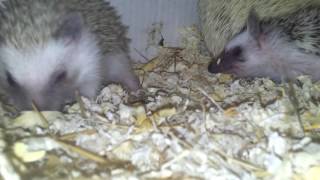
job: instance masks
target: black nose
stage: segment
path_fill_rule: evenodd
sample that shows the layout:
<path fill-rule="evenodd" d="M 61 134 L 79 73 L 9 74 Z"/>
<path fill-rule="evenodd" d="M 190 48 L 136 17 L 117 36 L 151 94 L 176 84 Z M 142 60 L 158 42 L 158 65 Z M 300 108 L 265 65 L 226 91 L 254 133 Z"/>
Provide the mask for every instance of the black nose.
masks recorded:
<path fill-rule="evenodd" d="M 219 73 L 223 71 L 223 68 L 221 63 L 219 64 L 218 65 L 216 61 L 212 61 L 208 66 L 208 71 L 211 73 Z"/>
<path fill-rule="evenodd" d="M 224 63 L 223 65 L 222 60 L 223 58 L 224 60 L 225 53 L 224 49 L 220 54 L 212 58 L 212 59 L 208 66 L 208 71 L 211 73 L 221 73 L 223 70 Z"/>
<path fill-rule="evenodd" d="M 210 64 L 209 62 L 208 68 L 208 72 L 213 73 L 215 72 L 213 71 L 214 69 L 212 61 Z"/>

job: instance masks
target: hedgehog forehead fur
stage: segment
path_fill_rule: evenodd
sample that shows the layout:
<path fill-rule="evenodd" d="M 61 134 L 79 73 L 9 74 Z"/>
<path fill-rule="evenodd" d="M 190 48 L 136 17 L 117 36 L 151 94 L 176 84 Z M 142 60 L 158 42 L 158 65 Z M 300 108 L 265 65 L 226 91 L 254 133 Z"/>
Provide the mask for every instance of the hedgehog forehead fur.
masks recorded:
<path fill-rule="evenodd" d="M 33 47 L 46 44 L 52 37 L 54 33 L 57 29 L 59 25 L 58 22 L 66 12 L 65 8 L 54 0 L 46 1 L 38 1 L 37 3 L 33 3 L 28 0 L 22 1 L 6 1 L 4 5 L 4 9 L 1 13 L 0 35 L 2 40 L 5 45 L 9 45 L 21 50 L 29 50 Z"/>
<path fill-rule="evenodd" d="M 100 46 L 103 53 L 107 53 L 121 50 L 128 51 L 128 43 L 131 41 L 126 37 L 127 27 L 123 26 L 120 21 L 120 17 L 116 13 L 114 9 L 109 4 L 103 0 L 33 0 L 7 0 L 2 4 L 0 16 L 0 36 L 3 44 L 10 44 L 19 49 L 32 49 L 33 45 L 37 45 L 46 44 L 53 36 L 61 24 L 59 24 L 65 15 L 72 12 L 80 12 L 84 22 L 91 32 L 97 36 L 98 44 Z"/>

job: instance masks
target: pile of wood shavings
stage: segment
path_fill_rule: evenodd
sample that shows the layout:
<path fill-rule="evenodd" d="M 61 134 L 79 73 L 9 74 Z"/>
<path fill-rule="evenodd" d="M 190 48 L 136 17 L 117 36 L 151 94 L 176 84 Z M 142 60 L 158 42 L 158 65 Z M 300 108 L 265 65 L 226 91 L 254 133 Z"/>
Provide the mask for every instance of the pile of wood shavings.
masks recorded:
<path fill-rule="evenodd" d="M 199 53 L 200 38 L 194 28 L 188 28 L 185 32 L 184 48 L 162 48 L 158 57 L 143 65 L 137 65 L 136 70 L 140 77 L 143 89 L 139 98 L 133 98 L 118 85 L 110 85 L 103 89 L 96 101 L 90 101 L 83 97 L 81 102 L 68 108 L 67 113 L 49 112 L 26 112 L 14 119 L 10 118 L 7 112 L 1 109 L 0 149 L 0 175 L 6 179 L 106 179 L 110 178 L 119 179 L 272 179 L 320 179 L 320 147 L 317 141 L 320 116 L 320 84 L 314 84 L 306 77 L 300 77 L 298 84 L 275 84 L 267 79 L 237 79 L 228 75 L 219 74 L 215 75 L 207 73 L 207 65 L 210 59 Z"/>

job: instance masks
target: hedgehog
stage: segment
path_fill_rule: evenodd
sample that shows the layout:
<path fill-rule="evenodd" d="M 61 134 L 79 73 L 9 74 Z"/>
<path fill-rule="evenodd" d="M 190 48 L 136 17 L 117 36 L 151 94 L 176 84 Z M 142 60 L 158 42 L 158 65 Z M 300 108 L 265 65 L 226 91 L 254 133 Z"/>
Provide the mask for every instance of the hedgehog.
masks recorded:
<path fill-rule="evenodd" d="M 268 77 L 277 82 L 291 80 L 295 80 L 297 76 L 304 75 L 310 76 L 314 81 L 320 79 L 320 6 L 309 6 L 280 17 L 268 18 L 260 18 L 254 8 L 250 11 L 245 29 L 238 34 L 234 36 L 232 40 L 227 44 L 223 51 L 218 57 L 218 62 L 212 61 L 208 68 L 209 72 L 214 73 L 230 73 L 240 77 Z"/>
<path fill-rule="evenodd" d="M 257 12 L 262 18 L 271 17 L 280 17 L 296 10 L 307 7 L 314 4 L 319 5 L 320 1 L 318 0 L 224 0 L 200 0 L 198 4 L 199 9 L 201 30 L 205 43 L 212 57 L 215 58 L 221 53 L 226 44 L 230 41 L 233 36 L 237 34 L 243 29 L 246 24 L 246 20 L 248 16 L 250 10 L 253 6 Z"/>
<path fill-rule="evenodd" d="M 102 0 L 6 0 L 0 8 L 0 86 L 1 92 L 18 110 L 31 110 L 33 103 L 41 110 L 59 110 L 67 103 L 75 101 L 75 92 L 89 98 L 95 97 L 102 86 L 108 83 L 120 83 L 131 92 L 139 89 L 139 81 L 132 69 L 130 59 L 128 55 L 128 45 L 130 41 L 126 36 L 128 28 L 121 23 L 121 18 L 109 3 Z"/>

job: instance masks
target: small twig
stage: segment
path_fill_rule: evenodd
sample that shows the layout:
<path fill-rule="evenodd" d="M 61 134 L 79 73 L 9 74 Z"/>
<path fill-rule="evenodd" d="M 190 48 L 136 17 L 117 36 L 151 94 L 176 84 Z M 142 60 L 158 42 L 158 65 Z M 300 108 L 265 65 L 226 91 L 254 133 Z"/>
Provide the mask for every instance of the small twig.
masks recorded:
<path fill-rule="evenodd" d="M 160 31 L 161 38 L 158 44 L 159 46 L 164 47 L 164 44 L 165 40 L 163 35 Z"/>
<path fill-rule="evenodd" d="M 189 149 L 192 149 L 193 148 L 192 144 L 191 144 L 188 142 L 178 137 L 177 136 L 174 132 L 169 133 L 167 134 L 173 137 L 177 139 L 176 140 L 182 144 L 184 146 Z M 172 128 L 172 131 L 176 131 L 176 129 L 174 128 Z"/>
<path fill-rule="evenodd" d="M 94 117 L 103 122 L 109 123 L 111 124 L 105 124 L 105 125 L 110 127 L 111 125 L 112 127 L 116 126 L 116 128 L 128 129 L 129 127 L 128 125 L 118 124 L 111 123 L 107 118 L 103 117 L 103 116 L 96 113 L 95 112 Z M 134 127 L 134 129 L 138 129 L 138 127 Z"/>
<path fill-rule="evenodd" d="M 83 157 L 91 160 L 96 162 L 97 163 L 109 166 L 116 166 L 123 167 L 129 165 L 133 165 L 128 161 L 115 159 L 113 160 L 105 158 L 97 154 L 82 148 L 62 141 L 56 139 L 56 142 L 61 145 L 61 147 L 68 149 L 71 151 L 76 153 Z"/>
<path fill-rule="evenodd" d="M 47 128 L 49 126 L 49 122 L 43 114 L 43 113 L 40 112 L 36 105 L 34 101 L 32 99 L 32 107 L 34 110 L 39 116 L 41 120 L 44 124 Z"/>
<path fill-rule="evenodd" d="M 214 150 L 215 154 L 216 152 L 217 154 L 225 159 L 229 160 L 231 164 L 235 163 L 247 169 L 251 169 L 257 171 L 265 171 L 265 170 L 261 168 L 249 163 L 242 160 L 237 159 L 229 156 L 225 153 L 222 151 Z"/>
<path fill-rule="evenodd" d="M 140 52 L 140 51 L 135 48 L 133 49 L 143 58 L 148 62 L 150 60 L 145 56 Z"/>
<path fill-rule="evenodd" d="M 55 141 L 58 142 L 61 146 L 70 150 L 77 153 L 78 154 L 84 157 L 94 161 L 98 163 L 104 164 L 108 164 L 109 163 L 108 160 L 94 153 L 81 148 L 80 147 L 69 144 L 60 140 L 55 139 L 57 140 Z"/>
<path fill-rule="evenodd" d="M 189 156 L 190 152 L 189 150 L 186 150 L 184 151 L 177 156 L 171 160 L 167 162 L 161 166 L 161 169 L 165 169 L 168 168 L 168 167 L 176 162 L 177 162 L 186 157 Z"/>
<path fill-rule="evenodd" d="M 83 102 L 81 98 L 80 94 L 78 90 L 76 90 L 75 93 L 76 99 L 79 105 L 81 113 L 81 115 L 83 118 L 87 118 L 85 111 L 84 103 Z"/>
<path fill-rule="evenodd" d="M 202 88 L 198 87 L 198 90 L 212 102 L 219 110 L 223 112 L 224 110 L 216 101 L 205 92 Z"/>
<path fill-rule="evenodd" d="M 290 101 L 292 104 L 296 114 L 298 122 L 299 122 L 300 127 L 303 134 L 303 138 L 305 136 L 305 132 L 303 124 L 300 113 L 299 112 L 299 100 L 297 98 L 293 85 L 292 81 L 289 81 L 288 83 L 289 87 L 287 89 L 288 96 Z"/>
<path fill-rule="evenodd" d="M 78 132 L 75 132 L 62 135 L 59 138 L 59 140 L 68 141 L 73 141 L 77 135 L 82 134 L 90 135 L 98 133 L 96 132 L 98 131 L 93 129 L 90 129 L 82 131 Z"/>

